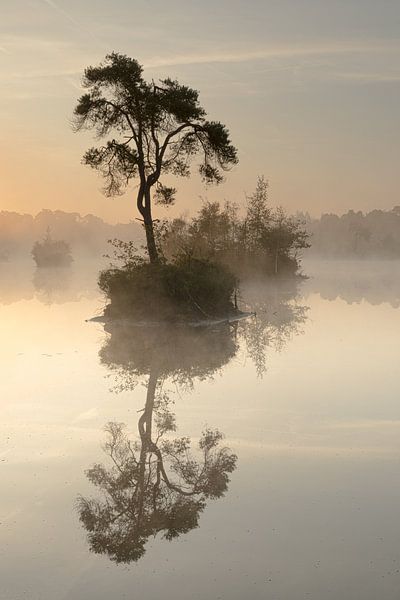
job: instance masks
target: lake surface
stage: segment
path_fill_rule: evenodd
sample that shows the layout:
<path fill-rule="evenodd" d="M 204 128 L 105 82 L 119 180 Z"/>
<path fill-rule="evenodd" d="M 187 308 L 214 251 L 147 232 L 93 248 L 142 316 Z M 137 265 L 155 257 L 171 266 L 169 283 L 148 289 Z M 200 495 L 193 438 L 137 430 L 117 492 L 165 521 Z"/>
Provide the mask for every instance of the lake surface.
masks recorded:
<path fill-rule="evenodd" d="M 104 600 L 142 597 L 148 600 L 165 599 L 288 600 L 398 600 L 400 591 L 400 271 L 398 263 L 309 262 L 303 269 L 312 277 L 302 283 L 247 284 L 243 290 L 243 304 L 258 314 L 245 323 L 204 332 L 105 329 L 101 324 L 84 321 L 101 312 L 104 302 L 96 290 L 94 265 L 57 272 L 35 272 L 30 266 L 0 265 L 1 378 L 0 461 L 0 600 Z"/>

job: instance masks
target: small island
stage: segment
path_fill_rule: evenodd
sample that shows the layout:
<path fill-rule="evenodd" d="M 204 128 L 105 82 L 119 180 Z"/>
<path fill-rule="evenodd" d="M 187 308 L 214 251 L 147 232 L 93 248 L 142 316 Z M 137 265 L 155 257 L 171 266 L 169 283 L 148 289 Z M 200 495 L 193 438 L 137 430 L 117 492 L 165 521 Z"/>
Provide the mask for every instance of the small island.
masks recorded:
<path fill-rule="evenodd" d="M 90 129 L 102 143 L 87 150 L 82 162 L 99 173 L 104 179 L 104 194 L 110 197 L 123 194 L 132 180 L 137 180 L 135 204 L 144 229 L 146 241 L 146 256 L 138 252 L 131 242 L 112 240 L 118 265 L 113 264 L 99 275 L 99 285 L 109 303 L 103 316 L 108 319 L 128 319 L 149 322 L 209 321 L 242 317 L 237 305 L 239 277 L 253 268 L 263 275 L 297 274 L 299 265 L 297 253 L 308 246 L 307 233 L 297 219 L 289 218 L 282 209 L 272 211 L 267 203 L 268 182 L 259 177 L 256 192 L 248 200 L 247 216 L 241 219 L 231 204 L 221 209 L 218 204 L 208 203 L 191 223 L 180 220 L 161 222 L 153 217 L 154 204 L 168 207 L 174 204 L 177 191 L 164 177 L 173 176 L 189 177 L 194 160 L 201 178 L 207 184 L 220 184 L 224 179 L 224 174 L 238 164 L 238 151 L 231 141 L 227 127 L 219 121 L 208 119 L 206 111 L 200 104 L 198 91 L 169 78 L 157 82 L 144 80 L 143 68 L 135 59 L 113 52 L 99 66 L 86 68 L 82 84 L 86 91 L 79 99 L 74 111 L 73 127 L 76 132 Z"/>
<path fill-rule="evenodd" d="M 51 236 L 50 229 L 47 229 L 47 231 L 43 241 L 36 241 L 32 249 L 31 253 L 35 262 L 38 267 L 60 267 L 69 266 L 73 260 L 71 253 L 71 249 L 69 244 L 62 240 L 53 240 Z"/>

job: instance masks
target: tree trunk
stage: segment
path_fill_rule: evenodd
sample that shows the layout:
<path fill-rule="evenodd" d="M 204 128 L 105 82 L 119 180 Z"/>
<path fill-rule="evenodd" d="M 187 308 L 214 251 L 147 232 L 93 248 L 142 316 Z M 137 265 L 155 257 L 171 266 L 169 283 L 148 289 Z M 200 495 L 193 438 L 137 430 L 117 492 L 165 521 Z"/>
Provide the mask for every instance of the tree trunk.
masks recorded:
<path fill-rule="evenodd" d="M 151 212 L 151 201 L 150 188 L 146 186 L 143 182 L 139 190 L 137 198 L 137 208 L 142 216 L 145 229 L 146 238 L 146 242 L 149 259 L 151 263 L 159 263 L 159 257 L 156 244 L 154 232 L 154 227 Z"/>
<path fill-rule="evenodd" d="M 141 440 L 141 447 L 139 463 L 139 472 L 137 498 L 137 512 L 136 531 L 140 530 L 143 514 L 145 495 L 146 481 L 145 483 L 146 473 L 147 454 L 151 451 L 152 441 L 152 424 L 154 404 L 158 378 L 158 373 L 156 369 L 151 368 L 149 376 L 145 408 L 138 422 L 138 429 Z"/>
<path fill-rule="evenodd" d="M 149 259 L 151 263 L 159 263 L 159 257 L 156 245 L 152 217 L 145 213 L 144 218 L 144 224 L 146 236 L 147 252 L 148 250 Z"/>

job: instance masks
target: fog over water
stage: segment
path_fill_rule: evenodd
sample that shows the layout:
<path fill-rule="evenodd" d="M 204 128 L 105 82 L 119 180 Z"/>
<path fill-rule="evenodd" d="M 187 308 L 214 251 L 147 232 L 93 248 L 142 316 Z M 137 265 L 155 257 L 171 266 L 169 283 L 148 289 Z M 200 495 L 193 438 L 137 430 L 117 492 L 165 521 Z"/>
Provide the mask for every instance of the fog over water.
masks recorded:
<path fill-rule="evenodd" d="M 75 264 L 69 269 L 37 270 L 29 263 L 0 263 L 0 355 L 4 374 L 1 381 L 0 460 L 1 479 L 0 514 L 0 600 L 104 600 L 112 598 L 230 599 L 397 600 L 400 583 L 400 478 L 399 342 L 400 326 L 400 270 L 399 261 L 306 261 L 303 268 L 309 279 L 243 284 L 241 305 L 257 315 L 235 324 L 203 329 L 116 328 L 85 320 L 101 313 L 105 304 L 96 287 L 97 266 L 92 263 Z M 224 434 L 205 450 L 202 435 L 208 431 Z M 82 500 L 98 502 L 93 513 L 82 515 Z M 114 447 L 104 427 L 113 422 Z M 105 470 L 88 471 L 95 465 L 103 465 Z M 115 424 L 126 424 L 120 436 Z"/>

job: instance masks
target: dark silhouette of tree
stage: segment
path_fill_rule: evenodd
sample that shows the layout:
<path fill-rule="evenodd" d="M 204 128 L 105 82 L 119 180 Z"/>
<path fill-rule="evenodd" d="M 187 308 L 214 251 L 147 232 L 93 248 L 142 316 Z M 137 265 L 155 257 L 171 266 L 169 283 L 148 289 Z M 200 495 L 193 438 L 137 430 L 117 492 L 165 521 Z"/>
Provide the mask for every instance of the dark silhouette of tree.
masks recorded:
<path fill-rule="evenodd" d="M 96 67 L 89 66 L 85 71 L 83 84 L 89 91 L 80 98 L 74 112 L 74 130 L 93 129 L 98 138 L 108 138 L 104 145 L 89 149 L 84 156 L 83 162 L 100 172 L 105 179 L 105 193 L 110 196 L 120 194 L 134 177 L 139 179 L 136 203 L 145 227 L 148 253 L 151 262 L 157 262 L 159 258 L 155 239 L 152 212 L 152 191 L 155 185 L 155 200 L 168 205 L 173 202 L 176 190 L 163 184 L 160 177 L 169 173 L 178 176 L 189 176 L 192 157 L 201 153 L 199 172 L 207 183 L 221 183 L 222 173 L 238 162 L 236 149 L 231 143 L 228 131 L 221 122 L 206 120 L 206 113 L 199 103 L 197 91 L 168 78 L 157 83 L 144 80 L 142 67 L 136 60 L 121 54 L 113 53 L 106 56 L 105 62 Z"/>
<path fill-rule="evenodd" d="M 162 440 L 162 436 L 175 429 L 173 416 L 156 396 L 155 380 L 151 377 L 149 381 L 146 404 L 138 423 L 140 442 L 134 442 L 125 434 L 123 424 L 109 423 L 106 428 L 108 439 L 104 447 L 112 466 L 108 468 L 100 464 L 95 465 L 87 471 L 88 478 L 102 493 L 101 499 L 79 497 L 78 504 L 80 519 L 87 531 L 90 548 L 96 553 L 106 553 L 114 562 L 125 563 L 137 560 L 143 556 L 148 538 L 162 532 L 165 539 L 170 540 L 197 527 L 200 513 L 205 509 L 206 500 L 219 498 L 224 495 L 229 483 L 229 475 L 236 467 L 236 456 L 228 448 L 219 446 L 223 435 L 218 431 L 208 429 L 203 432 L 198 444 L 198 457 L 190 451 L 191 444 L 189 438 L 181 438 Z"/>

